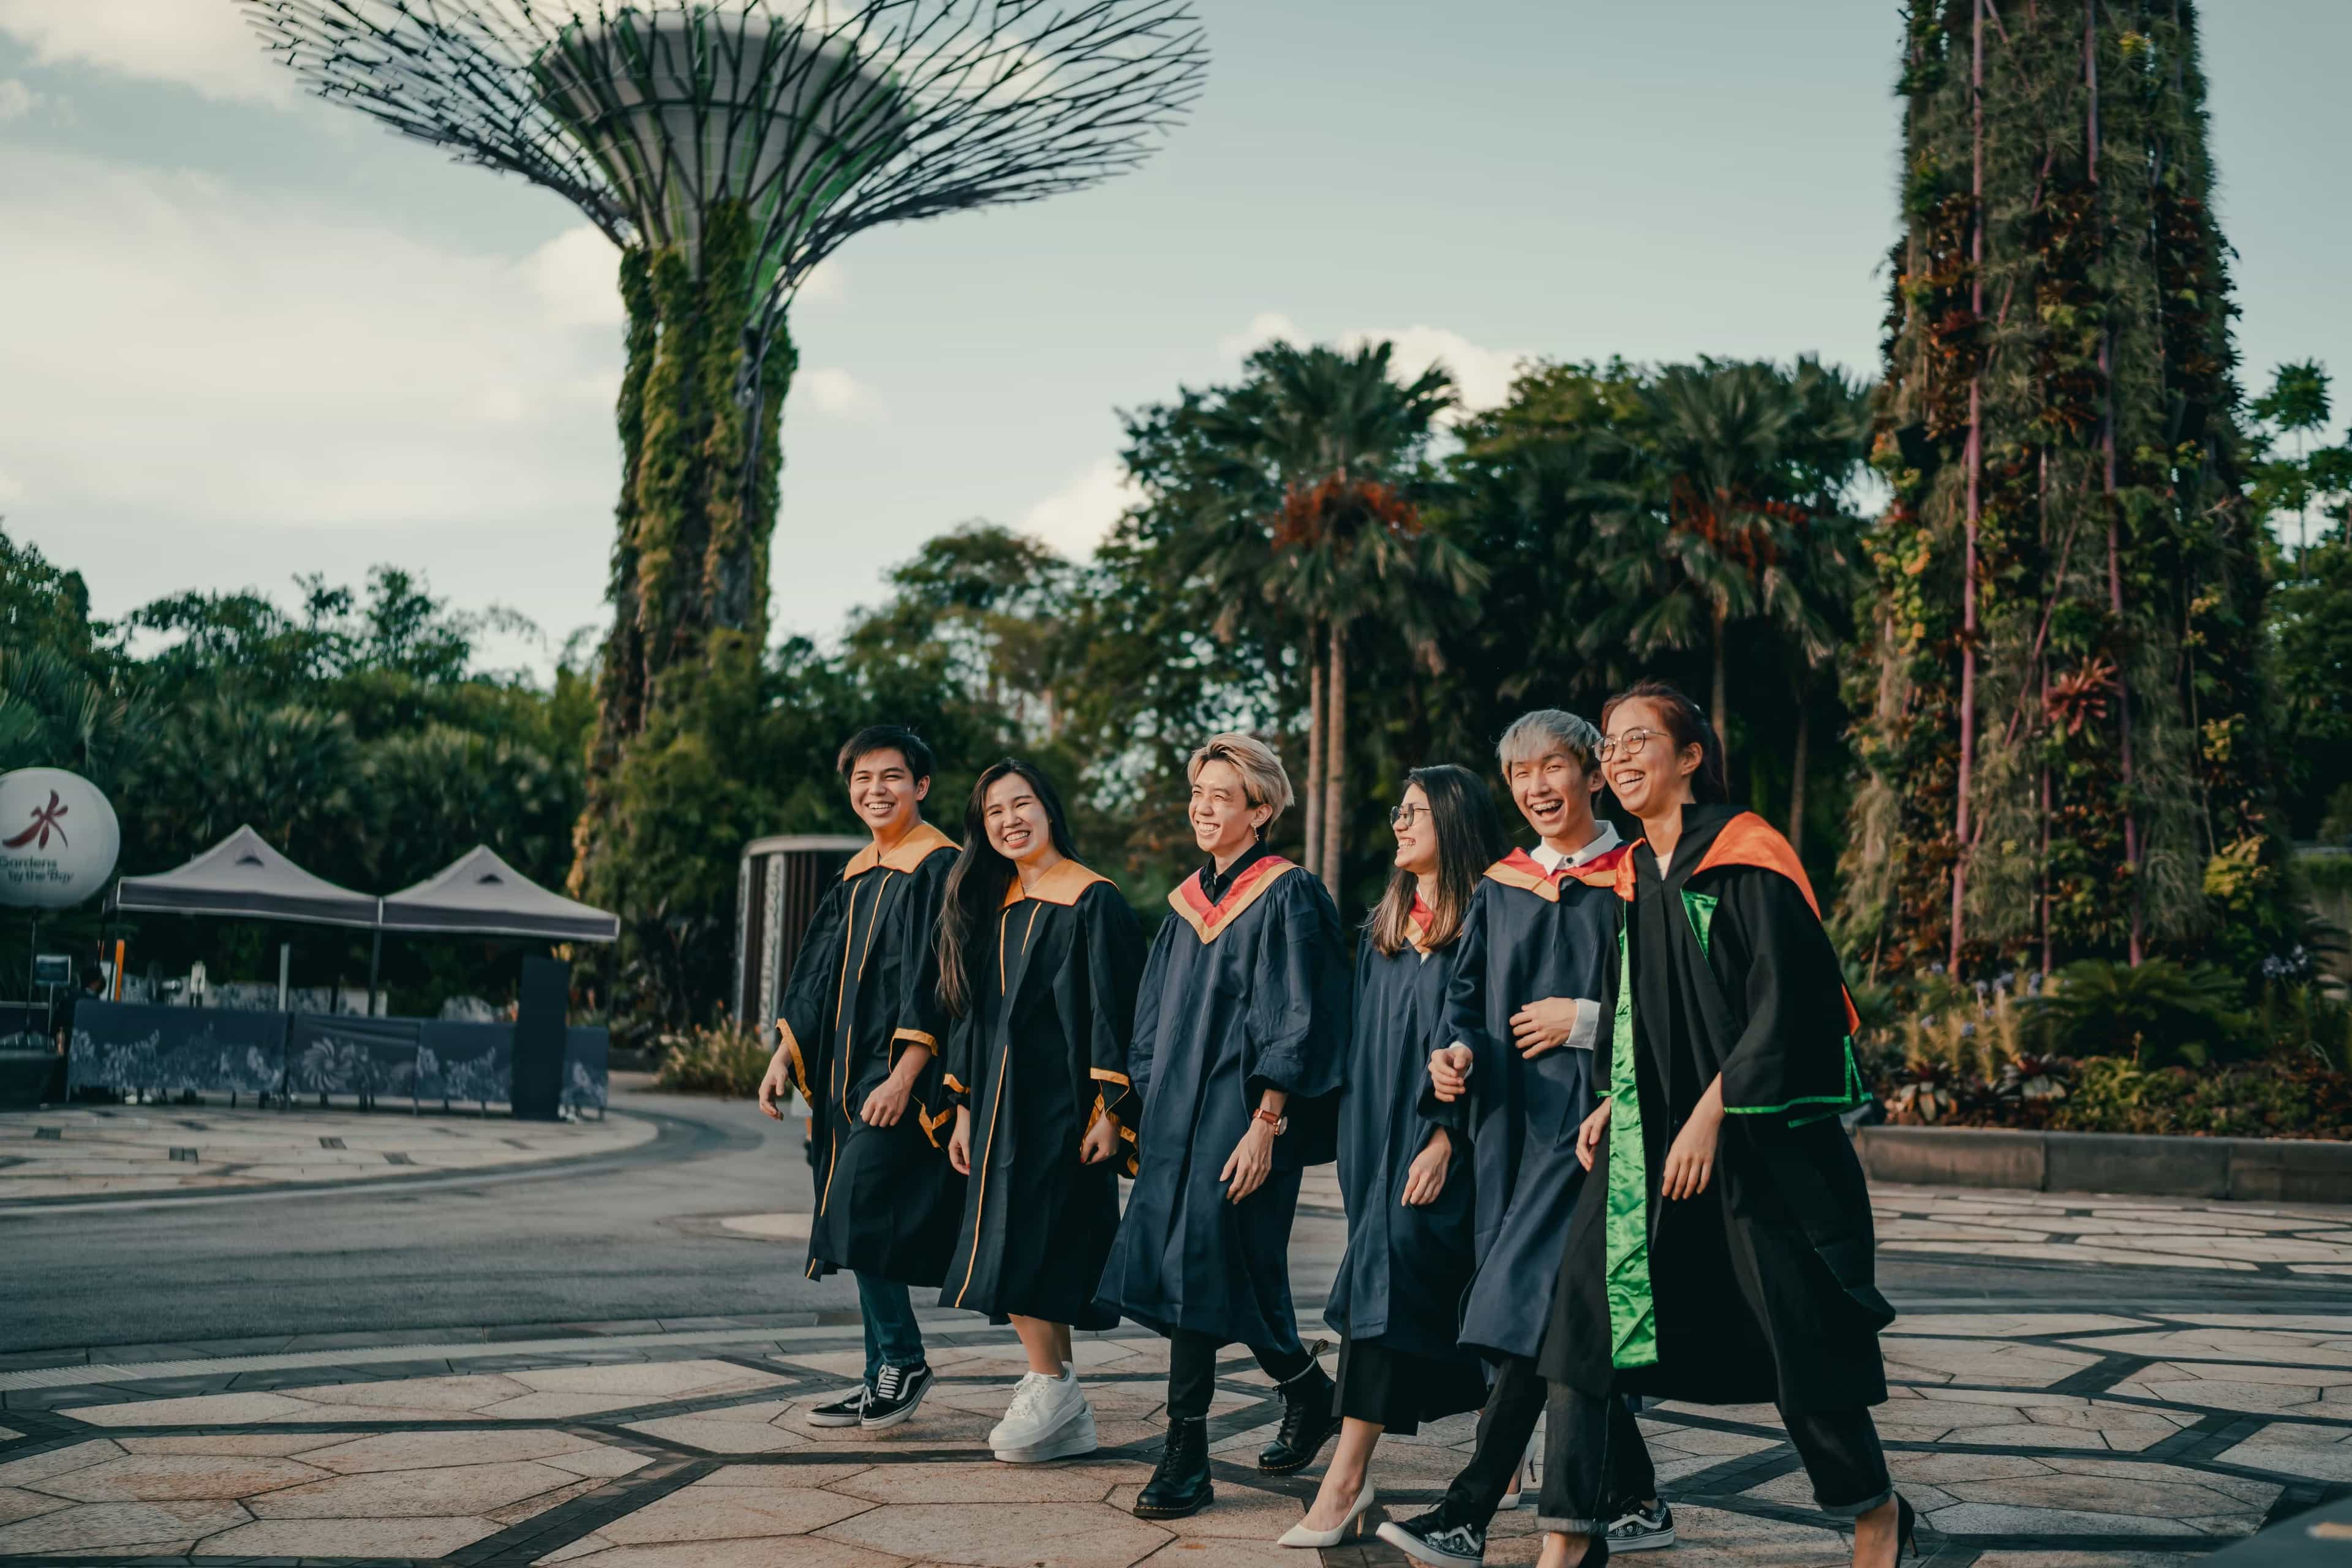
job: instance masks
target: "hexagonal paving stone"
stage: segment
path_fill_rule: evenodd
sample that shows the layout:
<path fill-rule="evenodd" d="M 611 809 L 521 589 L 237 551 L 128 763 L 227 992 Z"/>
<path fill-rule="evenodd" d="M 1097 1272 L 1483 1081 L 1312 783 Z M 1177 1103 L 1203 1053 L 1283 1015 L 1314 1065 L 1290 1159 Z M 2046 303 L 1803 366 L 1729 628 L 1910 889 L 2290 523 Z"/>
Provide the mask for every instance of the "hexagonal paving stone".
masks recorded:
<path fill-rule="evenodd" d="M 251 1391 L 239 1393 L 71 1406 L 59 1413 L 98 1426 L 232 1426 L 274 1422 L 352 1419 L 349 1414 L 325 1415 L 319 1406 L 277 1393 Z"/>
<path fill-rule="evenodd" d="M 47 1493 L 10 1488 L 0 1488 L 0 1526 L 73 1506 L 70 1500 Z"/>
<path fill-rule="evenodd" d="M 991 1568 L 1030 1568 L 1049 1562 L 1056 1568 L 1127 1568 L 1165 1544 L 1171 1533 L 1099 1504 L 943 1504 L 877 1507 L 822 1531 L 828 1537 L 908 1559 Z"/>
<path fill-rule="evenodd" d="M 782 1483 L 761 1488 L 738 1486 L 710 1487 L 698 1482 L 601 1526 L 599 1532 L 617 1544 L 647 1544 L 803 1534 L 853 1517 L 873 1506 L 866 1500 Z"/>
<path fill-rule="evenodd" d="M 579 1457 L 598 1464 L 593 1456 L 609 1456 L 618 1468 L 580 1469 L 568 1459 L 558 1467 L 578 1474 L 625 1474 L 649 1462 L 644 1457 L 595 1444 L 592 1439 L 546 1428 L 488 1431 L 424 1431 L 373 1434 L 304 1452 L 303 1462 L 339 1474 L 440 1468 L 499 1461 L 553 1460 L 560 1457 Z"/>
<path fill-rule="evenodd" d="M 79 1501 L 147 1501 L 242 1498 L 324 1478 L 327 1472 L 311 1466 L 282 1458 L 194 1455 L 131 1455 L 41 1481 L 39 1489 Z"/>
<path fill-rule="evenodd" d="M 438 1558 L 497 1532 L 500 1526 L 489 1519 L 478 1517 L 347 1518 L 261 1520 L 207 1538 L 199 1546 L 199 1555 L 272 1557 L 349 1557 L 352 1556 Z"/>
<path fill-rule="evenodd" d="M 255 1515 L 262 1519 L 402 1518 L 472 1515 L 500 1508 L 570 1485 L 578 1478 L 550 1467 L 528 1461 L 401 1470 L 332 1477 L 255 1498 L 250 1505 Z"/>
<path fill-rule="evenodd" d="M 553 1553 L 538 1560 L 543 1563 L 577 1563 L 588 1568 L 907 1568 L 903 1559 L 848 1543 L 816 1537 L 796 1536 L 648 1545 L 609 1545 L 585 1554 Z"/>
<path fill-rule="evenodd" d="M 0 1486 L 17 1487 L 27 1486 L 51 1477 L 89 1467 L 123 1455 L 124 1449 L 114 1442 L 101 1437 L 0 1463 Z"/>
<path fill-rule="evenodd" d="M 0 1527 L 0 1556 L 79 1553 L 117 1547 L 140 1546 L 182 1542 L 240 1525 L 251 1517 L 235 1501 L 201 1500 L 182 1501 L 85 1503 Z"/>

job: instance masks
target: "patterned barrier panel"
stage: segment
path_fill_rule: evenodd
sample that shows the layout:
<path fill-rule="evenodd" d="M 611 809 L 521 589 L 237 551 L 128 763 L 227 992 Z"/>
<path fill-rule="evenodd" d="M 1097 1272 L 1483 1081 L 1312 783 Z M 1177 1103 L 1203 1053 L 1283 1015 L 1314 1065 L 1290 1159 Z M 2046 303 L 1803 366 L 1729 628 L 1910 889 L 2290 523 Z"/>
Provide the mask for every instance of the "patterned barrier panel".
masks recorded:
<path fill-rule="evenodd" d="M 293 1014 L 286 1052 L 288 1093 L 293 1094 L 415 1099 L 423 1020 L 311 1014 Z"/>
<path fill-rule="evenodd" d="M 0 1050 L 45 1050 L 53 1048 L 51 1037 L 47 1031 L 48 1007 L 43 1004 L 0 1003 Z"/>
<path fill-rule="evenodd" d="M 607 1105 L 608 1089 L 609 1031 L 605 1026 L 575 1026 L 566 1028 L 565 1071 L 561 1104 L 574 1110 L 593 1107 L 602 1112 Z"/>
<path fill-rule="evenodd" d="M 429 1020 L 424 1021 L 417 1056 L 416 1098 L 423 1101 L 439 1100 L 450 1105 L 507 1103 L 510 1090 L 512 1025 L 502 1022 L 484 1023 Z"/>
<path fill-rule="evenodd" d="M 183 1091 L 268 1094 L 281 1093 L 286 1072 L 288 1016 L 279 1014 L 85 1001 L 78 1008 L 68 1052 L 68 1091 L 89 1085 L 127 1092 L 175 1093 Z"/>

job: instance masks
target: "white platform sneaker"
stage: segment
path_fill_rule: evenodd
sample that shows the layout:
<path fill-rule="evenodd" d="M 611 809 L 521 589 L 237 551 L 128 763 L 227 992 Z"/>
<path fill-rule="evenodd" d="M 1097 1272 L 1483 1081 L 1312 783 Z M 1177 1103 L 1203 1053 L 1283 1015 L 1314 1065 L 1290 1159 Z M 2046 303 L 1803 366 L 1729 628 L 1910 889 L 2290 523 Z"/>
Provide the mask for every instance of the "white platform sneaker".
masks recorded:
<path fill-rule="evenodd" d="M 1039 1463 L 1092 1453 L 1098 1446 L 1094 1415 L 1072 1368 L 1066 1364 L 1059 1378 L 1032 1372 L 1020 1380 L 1005 1416 L 991 1432 L 989 1441 L 994 1458 L 1004 1463 Z"/>

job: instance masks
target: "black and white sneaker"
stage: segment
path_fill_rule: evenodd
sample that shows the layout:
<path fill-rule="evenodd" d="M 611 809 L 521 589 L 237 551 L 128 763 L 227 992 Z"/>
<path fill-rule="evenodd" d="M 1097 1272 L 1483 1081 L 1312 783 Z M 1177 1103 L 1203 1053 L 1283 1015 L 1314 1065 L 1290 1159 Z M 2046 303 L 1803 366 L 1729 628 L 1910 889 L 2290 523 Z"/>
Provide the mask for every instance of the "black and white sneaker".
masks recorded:
<path fill-rule="evenodd" d="M 913 1415 L 934 1381 L 934 1374 L 926 1363 L 906 1368 L 886 1364 L 881 1368 L 867 1396 L 858 1423 L 863 1429 L 880 1429 L 898 1425 Z"/>
<path fill-rule="evenodd" d="M 871 1391 L 862 1384 L 841 1398 L 813 1407 L 805 1417 L 812 1426 L 842 1427 L 858 1425 L 866 1406 Z"/>
<path fill-rule="evenodd" d="M 1442 1502 L 1439 1507 L 1402 1521 L 1391 1520 L 1378 1526 L 1377 1535 L 1415 1561 L 1443 1568 L 1475 1568 L 1483 1562 L 1486 1544 L 1486 1530 L 1477 1524 L 1455 1521 Z"/>
<path fill-rule="evenodd" d="M 1645 1505 L 1636 1506 L 1615 1520 L 1609 1528 L 1608 1538 L 1612 1555 L 1672 1547 L 1677 1542 L 1671 1507 L 1658 1500 Z"/>

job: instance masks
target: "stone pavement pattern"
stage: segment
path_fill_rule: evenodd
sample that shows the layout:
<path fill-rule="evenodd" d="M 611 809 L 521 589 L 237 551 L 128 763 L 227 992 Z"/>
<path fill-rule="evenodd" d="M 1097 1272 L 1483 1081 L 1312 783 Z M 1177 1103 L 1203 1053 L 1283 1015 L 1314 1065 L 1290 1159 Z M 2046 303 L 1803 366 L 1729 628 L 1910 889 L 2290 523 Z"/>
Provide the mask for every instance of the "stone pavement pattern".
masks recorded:
<path fill-rule="evenodd" d="M 316 1562 L 347 1565 L 582 1563 L 604 1568 L 887 1568 L 942 1563 L 984 1568 L 1237 1568 L 1315 1562 L 1269 1544 L 1301 1511 L 1315 1478 L 1262 1478 L 1251 1464 L 1279 1405 L 1245 1355 L 1224 1361 L 1213 1420 L 1219 1501 L 1195 1519 L 1156 1524 L 1127 1514 L 1161 1431 L 1163 1343 L 1132 1329 L 1078 1340 L 1105 1447 L 1090 1459 L 1041 1467 L 996 1466 L 983 1444 L 1023 1364 L 1009 1333 L 942 1314 L 927 1324 L 940 1384 L 914 1422 L 877 1435 L 808 1426 L 805 1410 L 855 1375 L 862 1358 L 850 1324 L 618 1324 L 559 1343 L 408 1343 L 404 1360 L 338 1366 L 291 1354 L 0 1370 L 0 1563 Z M 1909 1313 L 1885 1340 L 1894 1395 L 1879 1415 L 1899 1484 L 1924 1513 L 1936 1564 L 2005 1568 L 2148 1568 L 2182 1563 L 2352 1481 L 2352 1314 L 2117 1310 Z M 1843 1540 L 1820 1515 L 1769 1408 L 1661 1405 L 1643 1418 L 1685 1542 L 1661 1563 L 1772 1565 L 1843 1562 Z M 1383 1444 L 1373 1471 L 1389 1512 L 1412 1512 L 1434 1500 L 1470 1447 L 1466 1416 Z M 1503 1516 L 1489 1562 L 1533 1562 L 1532 1512 Z M 1377 1541 L 1322 1552 L 1323 1564 L 1367 1565 L 1403 1561 Z"/>
<path fill-rule="evenodd" d="M 0 1118 L 0 1207 L 15 1202 L 207 1191 L 237 1192 L 291 1184 L 336 1184 L 487 1171 L 623 1152 L 656 1137 L 654 1123 L 617 1113 L 598 1121 L 541 1122 L 462 1113 L 149 1106 L 77 1106 Z"/>

